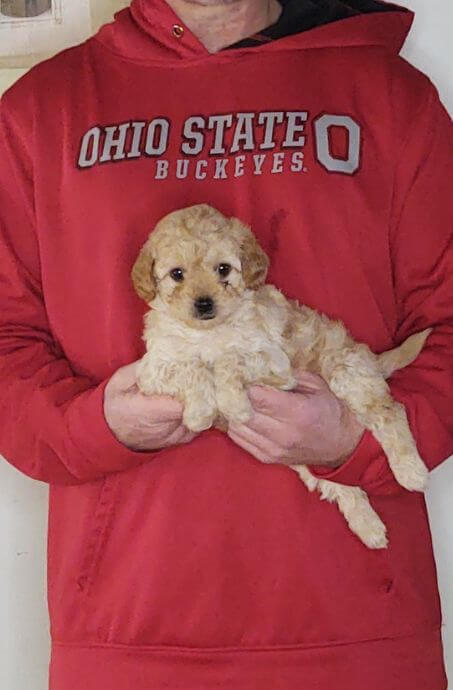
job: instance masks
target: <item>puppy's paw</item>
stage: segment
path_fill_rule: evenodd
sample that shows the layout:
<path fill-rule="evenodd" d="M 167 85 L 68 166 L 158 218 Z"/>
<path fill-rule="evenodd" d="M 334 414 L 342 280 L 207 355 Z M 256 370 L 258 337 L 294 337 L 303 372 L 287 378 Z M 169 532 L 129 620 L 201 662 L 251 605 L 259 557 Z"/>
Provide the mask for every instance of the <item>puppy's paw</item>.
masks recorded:
<path fill-rule="evenodd" d="M 388 546 L 387 531 L 384 524 L 376 513 L 372 510 L 367 513 L 366 517 L 362 515 L 358 514 L 349 517 L 348 523 L 350 528 L 367 547 L 371 549 L 383 549 Z"/>
<path fill-rule="evenodd" d="M 392 471 L 398 483 L 409 491 L 423 491 L 427 488 L 429 472 L 421 459 L 417 457 L 413 457 L 404 461 L 400 461 L 395 465 L 391 465 Z"/>
<path fill-rule="evenodd" d="M 136 384 L 139 391 L 144 395 L 150 395 L 155 394 L 156 388 L 155 383 L 151 377 L 145 374 L 142 374 L 136 377 Z"/>
<path fill-rule="evenodd" d="M 250 409 L 237 410 L 232 414 L 229 415 L 229 421 L 233 423 L 242 424 L 246 424 L 250 419 L 253 413 L 251 406 Z"/>
<path fill-rule="evenodd" d="M 367 531 L 362 532 L 360 537 L 362 541 L 368 548 L 373 549 L 385 549 L 388 545 L 388 541 L 386 527 L 381 521 L 380 524 L 376 524 L 374 527 L 370 527 Z"/>
<path fill-rule="evenodd" d="M 253 409 L 247 395 L 235 396 L 218 394 L 217 398 L 217 402 L 220 413 L 231 423 L 246 423 L 251 417 L 253 413 Z"/>
<path fill-rule="evenodd" d="M 188 429 L 194 433 L 199 433 L 210 428 L 213 424 L 217 416 L 216 410 L 201 410 L 197 408 L 189 406 L 186 406 L 183 415 L 183 422 L 187 429 Z"/>
<path fill-rule="evenodd" d="M 147 353 L 146 353 L 138 363 L 136 367 L 136 384 L 139 391 L 144 395 L 153 395 L 157 394 L 159 378 L 158 374 L 163 368 L 158 369 Z"/>
<path fill-rule="evenodd" d="M 290 373 L 283 376 L 272 373 L 264 377 L 260 378 L 259 385 L 269 386 L 275 388 L 282 390 L 294 390 L 298 383 L 297 379 Z"/>
<path fill-rule="evenodd" d="M 298 383 L 298 381 L 296 377 L 291 374 L 290 373 L 283 381 L 282 385 L 279 386 L 280 389 L 289 391 L 293 390 L 297 387 Z"/>
<path fill-rule="evenodd" d="M 322 497 L 330 501 L 335 500 L 344 516 L 350 529 L 368 548 L 375 549 L 381 549 L 386 548 L 388 544 L 386 527 L 371 505 L 365 492 L 357 487 L 339 487 L 332 483 L 321 480 L 320 483 Z"/>

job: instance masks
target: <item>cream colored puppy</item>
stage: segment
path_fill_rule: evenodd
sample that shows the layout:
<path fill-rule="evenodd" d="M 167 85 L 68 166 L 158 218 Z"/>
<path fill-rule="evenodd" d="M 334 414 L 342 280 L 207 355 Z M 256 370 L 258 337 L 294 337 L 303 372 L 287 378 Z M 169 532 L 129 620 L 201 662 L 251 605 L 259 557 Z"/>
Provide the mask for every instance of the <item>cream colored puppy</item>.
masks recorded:
<path fill-rule="evenodd" d="M 142 249 L 131 273 L 136 292 L 153 308 L 145 316 L 144 340 L 147 350 L 138 367 L 138 386 L 144 394 L 169 394 L 184 403 L 184 423 L 191 431 L 200 432 L 215 424 L 224 428 L 227 421 L 246 422 L 253 412 L 246 391 L 251 384 L 266 384 L 290 391 L 295 385 L 294 369 L 303 369 L 323 377 L 335 395 L 347 404 L 362 424 L 372 432 L 383 448 L 397 481 L 408 490 L 423 490 L 427 480 L 427 469 L 418 454 L 403 406 L 392 399 L 385 379 L 394 371 L 410 363 L 419 354 L 430 330 L 413 336 L 398 348 L 377 357 L 366 345 L 356 343 L 342 324 L 286 298 L 273 285 L 264 285 L 269 261 L 250 229 L 234 217 L 229 219 L 211 207 L 203 204 L 172 212 L 159 222 Z M 319 490 L 322 498 L 337 503 L 352 530 L 369 548 L 384 548 L 387 544 L 386 529 L 362 490 L 315 478 L 305 465 L 293 465 L 294 469 L 310 491 Z"/>

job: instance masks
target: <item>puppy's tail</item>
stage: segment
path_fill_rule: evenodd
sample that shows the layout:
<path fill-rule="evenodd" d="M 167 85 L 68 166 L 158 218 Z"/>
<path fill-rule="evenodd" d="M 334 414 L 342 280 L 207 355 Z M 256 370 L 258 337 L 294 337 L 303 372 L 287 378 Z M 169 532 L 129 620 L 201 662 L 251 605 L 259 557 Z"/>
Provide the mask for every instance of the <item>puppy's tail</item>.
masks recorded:
<path fill-rule="evenodd" d="M 408 337 L 401 345 L 393 349 L 378 355 L 378 361 L 381 372 L 386 379 L 390 377 L 394 372 L 407 366 L 415 360 L 420 353 L 428 337 L 433 328 L 428 328 L 421 332 Z"/>

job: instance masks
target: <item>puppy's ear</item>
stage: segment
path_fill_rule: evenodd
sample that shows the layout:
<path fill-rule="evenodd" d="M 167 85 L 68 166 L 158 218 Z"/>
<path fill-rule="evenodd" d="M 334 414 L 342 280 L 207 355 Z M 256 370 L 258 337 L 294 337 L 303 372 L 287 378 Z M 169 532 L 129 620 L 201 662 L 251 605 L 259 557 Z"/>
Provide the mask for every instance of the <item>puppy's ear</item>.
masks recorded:
<path fill-rule="evenodd" d="M 230 231 L 240 244 L 241 254 L 242 274 L 247 288 L 252 289 L 256 289 L 264 284 L 267 274 L 269 266 L 269 259 L 260 246 L 256 238 L 250 228 L 242 223 L 237 218 L 230 218 Z"/>
<path fill-rule="evenodd" d="M 154 261 L 148 241 L 142 248 L 132 269 L 131 276 L 134 287 L 138 295 L 148 303 L 154 299 L 157 293 L 157 288 L 153 272 Z"/>

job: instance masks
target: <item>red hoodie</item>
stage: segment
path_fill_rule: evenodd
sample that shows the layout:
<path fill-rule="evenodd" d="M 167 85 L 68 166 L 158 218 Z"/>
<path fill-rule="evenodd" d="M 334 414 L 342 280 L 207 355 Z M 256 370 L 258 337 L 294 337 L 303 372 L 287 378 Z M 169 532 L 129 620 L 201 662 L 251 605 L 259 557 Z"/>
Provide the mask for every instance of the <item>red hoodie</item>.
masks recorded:
<path fill-rule="evenodd" d="M 51 690 L 364 690 L 444 690 L 446 686 L 440 637 L 441 616 L 424 496 L 407 492 L 395 483 L 380 447 L 368 433 L 346 464 L 326 476 L 340 482 L 364 487 L 389 529 L 390 548 L 370 551 L 349 531 L 337 508 L 308 493 L 295 473 L 282 465 L 263 465 L 216 431 L 205 432 L 187 446 L 143 454 L 130 451 L 115 439 L 103 417 L 103 389 L 113 371 L 143 355 L 142 318 L 147 307 L 133 291 L 129 271 L 151 227 L 164 213 L 204 201 L 251 224 L 273 261 L 269 280 L 300 301 L 343 319 L 355 337 L 381 352 L 418 330 L 434 326 L 429 344 L 416 363 L 392 378 L 393 395 L 405 403 L 422 456 L 432 469 L 453 451 L 452 359 L 452 125 L 430 81 L 397 55 L 413 18 L 404 9 L 358 15 L 254 47 L 233 48 L 211 55 L 182 23 L 162 0 L 137 0 L 92 39 L 37 66 L 4 95 L 1 105 L 0 168 L 0 450 L 21 472 L 50 484 L 48 580 L 52 643 Z"/>

